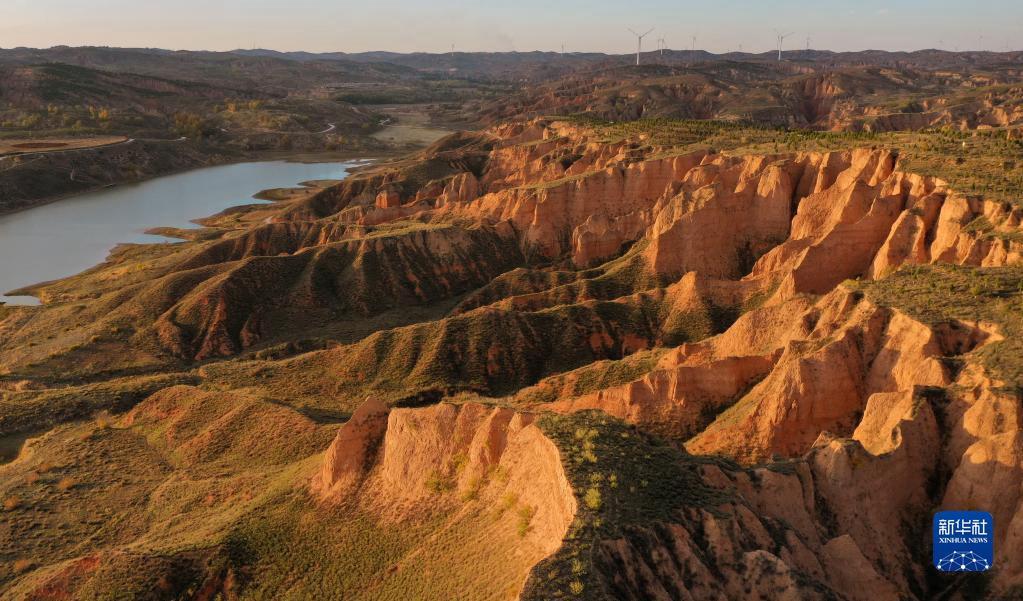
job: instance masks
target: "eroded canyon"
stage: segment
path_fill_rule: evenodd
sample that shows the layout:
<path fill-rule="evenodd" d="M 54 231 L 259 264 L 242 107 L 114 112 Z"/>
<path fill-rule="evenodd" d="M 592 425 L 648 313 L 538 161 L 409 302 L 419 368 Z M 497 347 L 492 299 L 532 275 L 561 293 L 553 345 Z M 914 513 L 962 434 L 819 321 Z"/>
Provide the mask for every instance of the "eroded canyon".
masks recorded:
<path fill-rule="evenodd" d="M 126 590 L 168 598 L 320 598 L 340 589 L 351 599 L 961 599 L 1020 595 L 1023 479 L 1020 402 L 1023 383 L 1023 208 L 1002 194 L 961 190 L 952 179 L 912 169 L 914 157 L 868 136 L 835 136 L 830 147 L 815 140 L 744 140 L 725 150 L 703 143 L 671 146 L 640 130 L 626 132 L 576 119 L 539 118 L 451 136 L 415 155 L 362 170 L 337 185 L 295 191 L 274 204 L 239 207 L 203 220 L 204 229 L 181 245 L 121 246 L 106 262 L 78 276 L 28 289 L 44 306 L 0 308 L 3 435 L 46 430 L 0 471 L 0 496 L 12 502 L 0 516 L 0 587 L 9 598 L 85 597 Z M 942 578 L 929 567 L 930 518 L 940 508 L 983 509 L 993 512 L 997 555 L 992 573 Z"/>

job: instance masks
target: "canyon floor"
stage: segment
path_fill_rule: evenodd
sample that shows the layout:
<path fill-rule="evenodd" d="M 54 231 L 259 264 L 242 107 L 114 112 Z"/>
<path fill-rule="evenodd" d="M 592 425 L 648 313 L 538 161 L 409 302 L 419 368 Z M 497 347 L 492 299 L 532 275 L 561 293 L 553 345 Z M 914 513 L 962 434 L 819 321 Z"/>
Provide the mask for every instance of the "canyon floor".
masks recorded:
<path fill-rule="evenodd" d="M 483 129 L 452 134 L 420 151 L 360 169 L 345 180 L 263 193 L 273 204 L 244 205 L 201 220 L 202 229 L 176 231 L 181 244 L 121 245 L 100 265 L 69 278 L 23 289 L 44 301 L 40 307 L 0 307 L 0 438 L 17 451 L 0 468 L 0 594 L 4 599 L 767 599 L 1018 599 L 1023 594 L 1023 142 L 1013 119 L 987 126 L 795 129 L 743 120 L 659 118 L 607 120 L 591 114 L 502 117 Z M 931 518 L 941 509 L 984 510 L 994 514 L 995 568 L 985 574 L 940 574 L 930 565 Z"/>

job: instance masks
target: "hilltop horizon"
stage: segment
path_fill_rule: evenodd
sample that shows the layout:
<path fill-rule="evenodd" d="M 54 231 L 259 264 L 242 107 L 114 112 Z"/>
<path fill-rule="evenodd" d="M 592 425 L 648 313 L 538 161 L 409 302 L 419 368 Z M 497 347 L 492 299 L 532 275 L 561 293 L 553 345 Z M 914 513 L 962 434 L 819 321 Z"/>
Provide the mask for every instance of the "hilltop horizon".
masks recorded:
<path fill-rule="evenodd" d="M 343 55 L 394 55 L 398 56 L 413 55 L 441 56 L 452 55 L 548 55 L 626 57 L 635 56 L 635 51 L 610 52 L 595 50 L 545 49 L 539 48 L 528 50 L 465 50 L 457 48 L 453 51 L 410 50 L 403 51 L 380 48 L 365 50 L 331 50 L 317 51 L 300 48 L 287 49 L 266 47 L 220 49 L 202 48 L 174 48 L 159 46 L 131 46 L 84 44 L 80 45 L 55 44 L 48 46 L 0 46 L 0 51 L 34 50 L 41 51 L 61 49 L 104 49 L 121 50 L 240 54 L 255 53 L 320 56 Z M 783 48 L 783 53 L 788 55 L 811 54 L 847 55 L 854 54 L 915 54 L 933 52 L 952 54 L 1014 54 L 1023 52 L 1023 47 L 998 50 L 986 49 L 954 49 L 929 47 L 901 50 L 878 48 L 865 48 L 853 50 L 843 50 L 812 47 L 808 48 Z M 728 56 L 774 56 L 778 50 L 771 48 L 760 50 L 728 50 L 718 51 L 702 48 L 691 49 L 665 47 L 663 51 L 678 54 L 702 54 L 719 57 Z M 658 48 L 649 49 L 644 47 L 642 55 L 654 55 L 660 52 Z"/>

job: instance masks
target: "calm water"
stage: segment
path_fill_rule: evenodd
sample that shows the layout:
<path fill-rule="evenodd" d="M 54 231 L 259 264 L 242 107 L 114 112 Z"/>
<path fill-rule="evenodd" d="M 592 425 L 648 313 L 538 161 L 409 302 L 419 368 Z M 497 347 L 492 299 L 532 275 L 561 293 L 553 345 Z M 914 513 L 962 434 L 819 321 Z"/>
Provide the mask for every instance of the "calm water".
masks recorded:
<path fill-rule="evenodd" d="M 211 167 L 77 196 L 10 215 L 0 217 L 0 300 L 12 304 L 38 304 L 34 298 L 2 296 L 6 292 L 37 283 L 69 276 L 102 262 L 115 244 L 157 242 L 163 238 L 143 234 L 146 229 L 159 226 L 180 227 L 197 227 L 190 220 L 211 215 L 232 206 L 257 202 L 250 197 L 263 189 L 293 186 L 302 181 L 321 179 L 342 179 L 356 163 L 297 163 L 274 161 Z"/>

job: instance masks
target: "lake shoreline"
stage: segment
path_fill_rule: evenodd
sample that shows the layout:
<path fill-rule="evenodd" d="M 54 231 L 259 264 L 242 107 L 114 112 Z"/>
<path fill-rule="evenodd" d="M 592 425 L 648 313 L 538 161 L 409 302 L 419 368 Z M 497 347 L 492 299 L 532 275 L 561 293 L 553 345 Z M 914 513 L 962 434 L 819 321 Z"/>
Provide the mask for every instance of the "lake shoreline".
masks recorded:
<path fill-rule="evenodd" d="M 425 148 L 445 135 L 454 133 L 462 128 L 429 122 L 417 107 L 409 108 L 388 106 L 399 116 L 397 123 L 386 125 L 372 135 L 375 139 L 393 147 L 368 150 L 283 150 L 231 151 L 224 150 L 220 153 L 204 147 L 190 148 L 198 153 L 191 158 L 199 161 L 183 168 L 158 169 L 140 178 L 123 179 L 70 192 L 19 201 L 27 204 L 6 208 L 0 201 L 0 218 L 5 216 L 102 190 L 147 182 L 157 178 L 179 174 L 202 168 L 255 162 L 285 160 L 291 162 L 309 163 L 360 160 L 374 161 L 396 159 Z M 117 146 L 122 143 L 94 147 L 100 153 L 106 148 Z"/>
<path fill-rule="evenodd" d="M 205 168 L 268 161 L 283 161 L 308 164 L 358 160 L 363 161 L 375 161 L 394 158 L 400 156 L 406 152 L 376 152 L 368 156 L 362 153 L 341 151 L 305 152 L 283 151 L 268 151 L 250 154 L 227 160 L 213 160 L 208 163 L 184 168 L 162 171 L 146 177 L 127 180 L 68 193 L 49 196 L 30 201 L 30 204 L 6 209 L 0 207 L 0 217 L 5 217 L 43 206 L 104 190 L 114 189 L 127 185 L 135 185 L 144 183 L 163 177 L 178 175 Z"/>
<path fill-rule="evenodd" d="M 123 245 L 159 243 L 168 231 L 201 230 L 200 220 L 238 206 L 251 204 L 258 194 L 266 190 L 300 185 L 306 181 L 342 180 L 374 159 L 349 154 L 329 153 L 301 154 L 289 153 L 255 160 L 202 167 L 123 186 L 106 187 L 80 195 L 78 202 L 52 202 L 0 217 L 0 254 L 23 258 L 0 265 L 0 300 L 9 307 L 37 305 L 31 298 L 40 299 L 39 290 L 104 262 L 117 247 Z M 259 204 L 273 203 L 256 199 Z"/>

